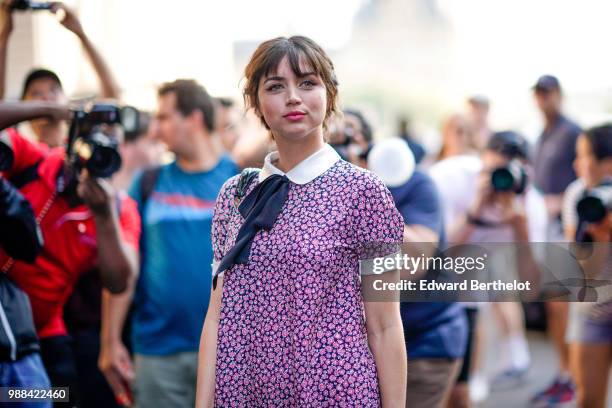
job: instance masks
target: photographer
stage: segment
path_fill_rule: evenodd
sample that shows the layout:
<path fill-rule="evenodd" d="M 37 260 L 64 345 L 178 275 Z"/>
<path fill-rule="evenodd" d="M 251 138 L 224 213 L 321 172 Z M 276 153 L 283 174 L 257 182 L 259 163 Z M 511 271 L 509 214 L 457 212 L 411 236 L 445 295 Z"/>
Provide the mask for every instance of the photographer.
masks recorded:
<path fill-rule="evenodd" d="M 115 310 L 105 307 L 105 300 L 109 298 L 131 298 L 129 288 L 118 295 L 111 295 L 103 288 L 99 274 L 96 270 L 92 270 L 81 276 L 64 308 L 64 319 L 68 332 L 72 339 L 72 344 L 78 376 L 78 390 L 81 406 L 89 408 L 112 408 L 120 406 L 124 403 L 117 398 L 98 366 L 99 359 L 105 365 L 104 353 L 100 353 L 101 342 L 106 336 L 106 330 L 109 320 L 108 316 L 115 314 Z M 154 134 L 155 125 L 149 113 L 130 108 L 131 112 L 127 115 L 122 107 L 123 138 L 118 148 L 121 158 L 121 168 L 112 175 L 111 183 L 118 192 L 127 191 L 128 185 L 136 175 L 144 169 L 160 162 L 164 147 Z M 118 364 L 122 372 L 129 372 L 131 368 L 131 356 L 126 352 Z M 129 339 L 130 331 L 130 319 L 128 315 L 122 335 L 124 339 Z M 125 378 L 133 378 L 133 374 L 126 374 Z"/>
<path fill-rule="evenodd" d="M 49 11 L 56 15 L 62 17 L 60 24 L 76 35 L 80 41 L 87 56 L 91 62 L 101 86 L 99 97 L 109 99 L 117 99 L 119 95 L 119 87 L 104 59 L 86 34 L 74 11 L 59 2 L 43 3 L 49 6 Z M 59 77 L 53 72 L 46 69 L 37 68 L 30 71 L 25 79 L 21 96 L 22 101 L 38 101 L 53 102 L 61 104 L 67 101 Z M 0 0 L 3 4 L 0 4 L 0 99 L 5 98 L 6 71 L 8 46 L 13 27 L 13 13 L 17 4 L 27 2 L 12 0 Z M 28 123 L 29 130 L 21 133 L 33 133 L 32 138 L 51 147 L 61 146 L 65 143 L 66 129 L 65 121 L 54 118 L 38 118 Z"/>
<path fill-rule="evenodd" d="M 558 78 L 551 75 L 542 75 L 532 87 L 534 99 L 544 121 L 544 125 L 537 142 L 534 158 L 534 185 L 544 195 L 549 219 L 547 242 L 564 241 L 561 216 L 564 190 L 577 178 L 572 163 L 575 158 L 575 148 L 577 139 L 581 133 L 580 126 L 567 116 L 563 108 L 565 94 Z M 555 347 L 558 358 L 559 371 L 549 386 L 538 393 L 533 399 L 556 401 L 574 398 L 574 390 L 569 373 L 569 349 L 565 339 L 568 316 L 568 302 L 546 302 L 547 332 Z"/>
<path fill-rule="evenodd" d="M 21 121 L 42 118 L 68 119 L 70 113 L 65 107 L 50 103 L 0 103 L 0 130 L 0 146 L 5 164 L 3 176 L 17 186 L 32 206 L 38 218 L 45 241 L 45 246 L 32 265 L 0 255 L 0 267 L 29 296 L 38 335 L 41 339 L 41 354 L 53 386 L 71 386 L 71 399 L 75 398 L 76 380 L 74 360 L 62 315 L 64 305 L 79 277 L 94 268 L 98 270 L 103 286 L 113 293 L 121 293 L 136 276 L 138 243 L 140 230 L 139 218 L 135 203 L 126 196 L 117 199 L 113 189 L 108 181 L 89 174 L 87 170 L 74 169 L 71 155 L 67 156 L 65 149 L 52 149 L 46 153 L 38 146 L 28 141 L 14 129 L 5 128 Z M 101 131 L 109 131 L 108 126 Z"/>
<path fill-rule="evenodd" d="M 480 158 L 461 155 L 445 159 L 430 168 L 430 174 L 439 188 L 445 208 L 445 219 L 449 222 L 447 229 L 449 242 L 454 245 L 470 243 L 512 242 L 522 244 L 518 247 L 513 261 L 517 267 L 508 266 L 508 272 L 518 271 L 522 280 L 536 281 L 538 270 L 532 253 L 526 244 L 530 242 L 540 242 L 545 240 L 547 214 L 543 199 L 528 182 L 526 165 L 528 154 L 528 145 L 523 137 L 511 131 L 493 133 Z M 525 337 L 522 312 L 519 304 L 507 302 L 493 304 L 502 327 L 504 349 L 509 350 L 508 360 L 493 385 L 506 386 L 514 385 L 523 380 L 530 363 L 529 353 Z M 455 391 L 454 406 L 464 406 L 468 405 L 466 384 L 468 379 L 470 357 L 463 361 L 467 366 L 462 370 L 461 383 Z M 511 186 L 496 186 L 492 175 L 496 169 L 504 169 L 513 173 Z M 472 327 L 478 309 L 477 305 L 466 305 Z M 467 355 L 477 360 L 478 356 L 473 356 Z"/>
<path fill-rule="evenodd" d="M 609 198 L 612 192 L 612 125 L 608 124 L 586 130 L 579 137 L 576 143 L 576 158 L 574 162 L 574 169 L 579 178 L 570 184 L 565 192 L 562 211 L 562 217 L 565 236 L 569 241 L 584 242 L 609 243 L 611 239 L 612 225 L 612 217 L 609 211 Z M 596 302 L 571 303 L 566 338 L 569 345 L 569 357 L 572 374 L 577 387 L 577 401 L 579 407 L 604 407 L 606 402 L 609 373 L 612 361 L 612 302 L 605 298 Z M 596 265 L 583 266 L 586 271 L 597 271 L 600 275 L 584 277 L 590 279 L 609 279 L 610 276 L 602 277 L 602 272 L 610 273 L 610 260 L 609 245 L 595 244 L 593 254 L 586 262 L 596 262 Z M 584 207 L 585 199 L 599 195 L 604 197 L 604 211 L 599 211 L 599 216 L 594 217 L 598 211 Z"/>

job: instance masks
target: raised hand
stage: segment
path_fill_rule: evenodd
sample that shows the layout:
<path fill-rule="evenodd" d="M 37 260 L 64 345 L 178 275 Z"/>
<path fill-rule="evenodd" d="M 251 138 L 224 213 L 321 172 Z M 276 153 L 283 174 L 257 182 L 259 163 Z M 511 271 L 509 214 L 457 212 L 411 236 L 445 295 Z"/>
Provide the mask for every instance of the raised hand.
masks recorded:
<path fill-rule="evenodd" d="M 84 31 L 80 22 L 75 12 L 64 4 L 59 2 L 54 2 L 51 8 L 51 12 L 55 14 L 58 18 L 61 24 L 80 38 L 84 36 Z"/>

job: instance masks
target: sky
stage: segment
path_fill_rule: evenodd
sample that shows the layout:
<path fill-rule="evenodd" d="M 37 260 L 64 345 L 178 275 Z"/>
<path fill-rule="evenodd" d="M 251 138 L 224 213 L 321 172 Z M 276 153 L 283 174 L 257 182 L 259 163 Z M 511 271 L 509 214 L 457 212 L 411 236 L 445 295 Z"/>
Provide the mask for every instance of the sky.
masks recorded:
<path fill-rule="evenodd" d="M 349 40 L 351 32 L 353 18 L 365 0 L 309 0 L 305 2 L 289 2 L 285 0 L 266 0 L 250 1 L 230 0 L 218 5 L 220 13 L 231 17 L 234 28 L 231 35 L 237 41 L 267 39 L 281 34 L 296 33 L 302 33 L 318 41 L 325 47 L 331 49 L 339 48 Z"/>

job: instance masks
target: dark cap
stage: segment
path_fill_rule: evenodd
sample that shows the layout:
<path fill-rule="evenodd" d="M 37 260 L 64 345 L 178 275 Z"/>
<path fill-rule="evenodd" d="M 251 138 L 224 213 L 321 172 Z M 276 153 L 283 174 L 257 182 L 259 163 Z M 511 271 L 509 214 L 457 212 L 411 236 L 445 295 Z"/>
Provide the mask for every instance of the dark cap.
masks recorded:
<path fill-rule="evenodd" d="M 50 79 L 54 81 L 58 84 L 60 88 L 62 88 L 62 84 L 58 76 L 53 71 L 46 69 L 37 68 L 30 71 L 26 77 L 24 82 L 23 87 L 21 98 L 22 99 L 24 98 L 27 91 L 32 82 L 36 80 L 46 78 Z"/>
<path fill-rule="evenodd" d="M 486 149 L 487 150 L 496 152 L 510 159 L 520 158 L 521 159 L 528 159 L 529 155 L 529 144 L 525 138 L 515 131 L 500 131 L 493 134 L 489 140 Z"/>
<path fill-rule="evenodd" d="M 542 75 L 537 81 L 532 88 L 534 91 L 539 92 L 537 91 L 547 92 L 555 90 L 561 90 L 560 82 L 555 76 L 549 75 Z"/>

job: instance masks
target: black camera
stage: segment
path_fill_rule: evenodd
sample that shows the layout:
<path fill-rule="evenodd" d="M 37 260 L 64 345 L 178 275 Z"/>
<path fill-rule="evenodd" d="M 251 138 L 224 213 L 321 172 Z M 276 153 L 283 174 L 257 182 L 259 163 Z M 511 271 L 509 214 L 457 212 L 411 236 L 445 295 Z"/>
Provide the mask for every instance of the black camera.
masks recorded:
<path fill-rule="evenodd" d="M 11 10 L 25 11 L 28 10 L 50 10 L 53 3 L 49 2 L 42 2 L 27 0 L 14 0 L 10 6 Z"/>
<path fill-rule="evenodd" d="M 589 223 L 597 223 L 601 221 L 606 217 L 608 212 L 612 209 L 612 185 L 601 185 L 587 192 L 578 202 L 576 208 L 579 220 L 588 222 Z"/>
<path fill-rule="evenodd" d="M 115 132 L 114 125 L 121 125 L 125 122 L 134 122 L 130 119 L 126 120 L 125 118 L 132 118 L 136 111 L 133 107 L 120 108 L 112 104 L 100 104 L 93 105 L 90 109 L 74 111 L 70 129 L 67 153 L 67 160 L 76 175 L 86 168 L 93 177 L 107 178 L 119 170 L 121 163 L 121 157 L 118 150 L 119 141 Z M 129 123 L 125 127 L 128 132 L 133 123 Z"/>
<path fill-rule="evenodd" d="M 519 161 L 513 160 L 507 166 L 498 168 L 493 171 L 491 175 L 491 184 L 495 192 L 506 192 L 511 191 L 517 194 L 522 194 L 526 189 L 528 180 L 527 175 L 523 167 Z"/>

